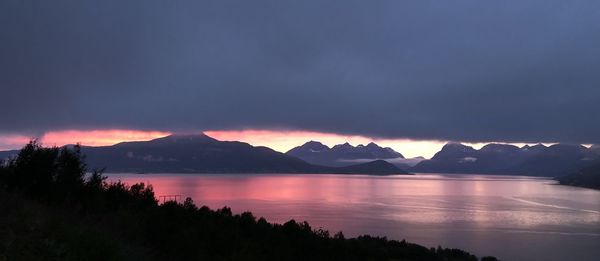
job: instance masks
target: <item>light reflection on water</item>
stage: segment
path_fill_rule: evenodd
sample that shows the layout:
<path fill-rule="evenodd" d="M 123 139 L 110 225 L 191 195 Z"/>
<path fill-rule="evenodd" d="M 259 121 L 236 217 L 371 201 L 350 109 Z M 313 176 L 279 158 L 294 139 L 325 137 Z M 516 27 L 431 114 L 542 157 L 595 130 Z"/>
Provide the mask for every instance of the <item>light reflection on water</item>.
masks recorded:
<path fill-rule="evenodd" d="M 193 198 L 197 205 L 206 205 L 212 208 L 228 206 L 236 213 L 250 211 L 272 222 L 282 223 L 290 219 L 306 220 L 314 227 L 322 227 L 333 232 L 342 231 L 348 236 L 367 234 L 384 236 L 395 239 L 403 239 L 428 246 L 442 246 L 461 248 L 479 255 L 494 255 L 505 260 L 599 260 L 600 254 L 600 191 L 554 185 L 553 180 L 529 177 L 433 174 L 408 176 L 323 175 L 259 174 L 198 175 L 188 174 L 107 174 L 111 181 L 121 180 L 127 183 L 145 182 L 153 185 L 156 196 L 177 194 Z"/>

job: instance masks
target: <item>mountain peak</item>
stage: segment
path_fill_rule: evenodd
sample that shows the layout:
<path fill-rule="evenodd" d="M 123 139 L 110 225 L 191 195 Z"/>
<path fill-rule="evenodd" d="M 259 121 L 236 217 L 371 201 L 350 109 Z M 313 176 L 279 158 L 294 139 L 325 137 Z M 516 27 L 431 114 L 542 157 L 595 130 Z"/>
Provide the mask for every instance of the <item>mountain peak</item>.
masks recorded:
<path fill-rule="evenodd" d="M 448 142 L 442 147 L 442 151 L 445 150 L 458 150 L 456 149 L 463 150 L 475 150 L 470 146 L 468 146 L 463 144 L 459 142 Z"/>
<path fill-rule="evenodd" d="M 489 143 L 481 148 L 480 151 L 487 152 L 498 152 L 515 151 L 519 149 L 518 147 L 513 145 L 507 144 L 493 143 Z"/>
<path fill-rule="evenodd" d="M 373 142 L 369 142 L 366 146 L 366 147 L 381 148 L 380 146 Z"/>
<path fill-rule="evenodd" d="M 440 151 L 435 154 L 432 159 L 440 159 L 457 158 L 461 158 L 469 156 L 469 155 L 477 152 L 478 151 L 473 148 L 465 145 L 461 143 L 454 142 L 450 142 L 446 144 L 445 144 Z"/>
<path fill-rule="evenodd" d="M 158 138 L 151 141 L 154 142 L 168 142 L 172 143 L 183 142 L 212 142 L 219 141 L 203 133 L 198 133 L 196 134 L 174 134 L 160 138 Z"/>
<path fill-rule="evenodd" d="M 524 151 L 531 151 L 538 152 L 542 151 L 547 148 L 547 147 L 540 143 L 537 144 L 532 146 L 528 145 L 525 145 L 520 148 Z"/>
<path fill-rule="evenodd" d="M 334 145 L 332 149 L 336 150 L 339 149 L 351 149 L 356 148 L 347 142 L 344 142 L 346 143 L 335 145 L 335 147 Z"/>
<path fill-rule="evenodd" d="M 322 151 L 323 150 L 328 150 L 329 148 L 329 147 L 320 142 L 311 140 L 312 141 L 307 142 L 300 147 L 303 147 L 308 148 L 314 150 Z"/>
<path fill-rule="evenodd" d="M 317 141 L 312 140 L 307 142 L 300 146 L 295 147 L 289 150 L 287 153 L 288 154 L 296 156 L 304 153 L 323 152 L 329 151 L 330 149 L 329 147 Z"/>

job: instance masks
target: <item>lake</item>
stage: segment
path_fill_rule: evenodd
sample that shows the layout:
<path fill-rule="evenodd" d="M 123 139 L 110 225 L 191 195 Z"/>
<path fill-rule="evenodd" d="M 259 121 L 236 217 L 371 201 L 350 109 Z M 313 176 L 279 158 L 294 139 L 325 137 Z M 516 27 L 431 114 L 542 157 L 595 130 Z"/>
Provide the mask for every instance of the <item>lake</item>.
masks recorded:
<path fill-rule="evenodd" d="M 129 184 L 140 182 L 152 184 L 157 196 L 174 194 L 192 198 L 197 206 L 205 205 L 212 208 L 231 207 L 234 213 L 250 211 L 258 217 L 264 217 L 271 222 L 282 223 L 292 219 L 299 221 L 308 221 L 313 228 L 323 227 L 333 233 L 341 230 L 347 237 L 369 234 L 417 243 L 428 247 L 439 246 L 463 249 L 479 256 L 492 255 L 504 260 L 600 260 L 600 191 L 557 185 L 551 179 L 519 176 L 461 175 L 429 174 L 386 176 L 307 174 L 234 174 L 221 175 L 193 174 L 106 174 L 110 181 L 120 180 Z"/>

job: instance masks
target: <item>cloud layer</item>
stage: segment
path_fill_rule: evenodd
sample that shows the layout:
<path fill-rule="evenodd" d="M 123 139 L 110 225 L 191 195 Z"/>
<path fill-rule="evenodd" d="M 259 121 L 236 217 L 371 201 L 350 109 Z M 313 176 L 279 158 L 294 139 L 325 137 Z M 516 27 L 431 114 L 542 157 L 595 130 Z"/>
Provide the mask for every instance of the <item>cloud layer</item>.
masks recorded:
<path fill-rule="evenodd" d="M 591 0 L 573 1 L 543 0 L 504 1 L 160 1 L 45 1 L 33 2 L 8 0 L 0 2 L 0 133 L 42 133 L 50 130 L 116 128 L 176 131 L 214 129 L 276 129 L 307 130 L 373 137 L 478 141 L 600 143 L 600 122 L 597 115 L 600 106 L 600 2 Z"/>

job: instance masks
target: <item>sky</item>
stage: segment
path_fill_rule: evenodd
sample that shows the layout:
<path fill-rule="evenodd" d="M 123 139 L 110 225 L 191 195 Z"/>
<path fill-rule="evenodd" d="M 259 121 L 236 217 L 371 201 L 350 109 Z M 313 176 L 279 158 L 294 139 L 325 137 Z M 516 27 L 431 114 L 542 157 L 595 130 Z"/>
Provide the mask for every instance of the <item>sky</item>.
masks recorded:
<path fill-rule="evenodd" d="M 309 137 L 301 135 L 312 133 L 330 143 L 350 137 L 358 143 L 372 139 L 387 144 L 440 145 L 449 140 L 478 144 L 488 142 L 531 143 L 600 143 L 600 47 L 600 2 L 592 0 L 450 1 L 167 1 L 152 0 L 136 1 L 33 1 L 5 0 L 0 4 L 0 148 L 14 147 L 31 137 L 40 137 L 72 131 L 81 134 L 64 136 L 103 145 L 101 132 L 120 131 L 136 135 L 112 134 L 113 141 L 146 139 L 167 133 L 212 131 L 231 133 L 250 130 L 257 136 L 250 139 L 260 141 L 260 131 L 278 133 L 290 140 L 269 143 L 280 150 Z M 418 155 L 419 148 L 398 150 L 404 154 Z"/>

